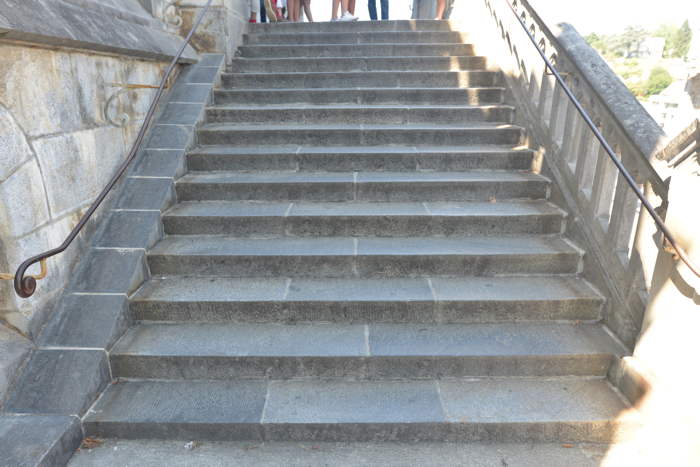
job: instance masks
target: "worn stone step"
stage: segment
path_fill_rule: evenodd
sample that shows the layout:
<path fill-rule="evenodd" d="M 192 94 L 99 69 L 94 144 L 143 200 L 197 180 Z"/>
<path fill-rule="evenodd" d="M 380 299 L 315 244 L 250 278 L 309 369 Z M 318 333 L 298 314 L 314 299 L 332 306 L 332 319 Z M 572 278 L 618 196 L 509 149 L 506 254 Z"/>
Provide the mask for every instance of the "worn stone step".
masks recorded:
<path fill-rule="evenodd" d="M 311 58 L 260 58 L 256 59 L 246 58 L 233 58 L 231 68 L 233 72 L 338 72 L 361 71 L 453 71 L 476 70 L 485 69 L 487 61 L 485 56 L 462 56 L 440 57 L 421 56 L 417 57 L 401 56 L 402 57 L 389 56 L 387 57 L 333 57 Z"/>
<path fill-rule="evenodd" d="M 299 441 L 500 441 L 610 442 L 617 429 L 623 429 L 625 420 L 617 420 L 628 407 L 604 379 L 507 379 L 499 378 L 408 381 L 292 381 L 288 380 L 180 381 L 126 381 L 110 386 L 83 420 L 87 437 L 139 439 Z"/>
<path fill-rule="evenodd" d="M 582 253 L 567 241 L 557 236 L 531 236 L 446 238 L 434 237 L 395 237 L 387 238 L 365 237 L 281 237 L 255 238 L 203 236 L 167 236 L 148 253 L 148 261 L 153 275 L 186 274 L 190 275 L 246 277 L 254 276 L 265 277 L 400 277 L 470 275 L 483 276 L 533 274 L 569 274 L 578 272 Z"/>
<path fill-rule="evenodd" d="M 377 203 L 355 202 L 318 203 L 298 202 L 279 202 L 216 201 L 212 202 L 181 202 L 164 214 L 163 221 L 166 234 L 194 234 L 250 236 L 271 235 L 312 236 L 393 236 L 541 234 L 562 233 L 565 212 L 546 201 L 525 202 L 431 202 L 423 203 L 415 202 Z"/>
<path fill-rule="evenodd" d="M 425 88 L 436 87 L 455 87 L 459 88 L 474 87 L 494 87 L 502 84 L 502 77 L 500 72 L 480 70 L 470 71 L 378 71 L 348 72 L 302 72 L 286 73 L 282 72 L 268 73 L 223 73 L 221 77 L 222 87 L 227 88 L 302 88 L 306 89 L 323 88 L 372 88 L 421 87 Z"/>
<path fill-rule="evenodd" d="M 340 32 L 336 31 L 328 32 L 282 32 L 282 33 L 266 31 L 248 33 L 243 36 L 243 43 L 247 45 L 255 45 L 268 44 L 283 45 L 296 44 L 300 45 L 313 44 L 374 44 L 389 43 L 393 44 L 404 43 L 457 43 L 468 42 L 473 36 L 468 33 L 456 31 L 356 31 Z"/>
<path fill-rule="evenodd" d="M 264 23 L 251 24 L 249 31 L 252 33 L 267 33 L 271 34 L 300 32 L 323 33 L 368 32 L 381 32 L 402 31 L 406 32 L 423 31 L 451 31 L 457 29 L 447 21 L 421 20 L 393 20 L 389 21 L 360 21 L 351 23 L 339 22 L 316 22 L 310 23 L 306 22 Z"/>
<path fill-rule="evenodd" d="M 471 172 L 354 172 L 190 172 L 175 183 L 179 201 L 236 200 L 322 201 L 328 202 L 343 201 L 476 201 L 522 199 L 543 199 L 548 196 L 549 180 L 539 174 L 495 171 L 475 171 Z"/>
<path fill-rule="evenodd" d="M 198 147 L 189 152 L 187 156 L 189 170 L 197 171 L 235 171 L 239 170 L 252 171 L 266 170 L 281 171 L 321 171 L 330 172 L 373 171 L 464 171 L 477 169 L 482 170 L 529 170 L 532 165 L 533 154 L 530 149 L 523 147 L 504 146 L 500 147 L 494 145 L 457 147 L 440 146 L 434 147 L 422 146 L 346 147 L 282 146 L 258 147 L 218 146 Z"/>
<path fill-rule="evenodd" d="M 391 104 L 414 105 L 428 104 L 433 105 L 475 105 L 498 104 L 503 102 L 504 89 L 499 87 L 447 88 L 429 88 L 425 87 L 409 88 L 394 88 L 380 87 L 360 89 L 340 88 L 292 89 L 285 87 L 278 88 L 218 89 L 214 91 L 214 101 L 216 105 L 237 104 L 249 105 L 252 101 L 261 105 L 270 104 L 278 105 L 287 103 L 324 104 L 352 103 L 370 105 Z"/>
<path fill-rule="evenodd" d="M 342 278 L 338 279 L 290 278 L 283 277 L 259 278 L 168 276 L 151 278 L 131 299 L 130 310 L 136 320 L 160 321 L 294 323 L 301 322 L 374 323 L 475 323 L 562 320 L 578 320 L 589 321 L 599 319 L 603 297 L 584 280 L 574 276 L 510 277 L 443 277 L 362 279 Z"/>
<path fill-rule="evenodd" d="M 326 124 L 306 125 L 284 124 L 275 125 L 211 124 L 205 125 L 198 129 L 197 136 L 200 145 L 229 145 L 234 144 L 242 146 L 264 145 L 268 146 L 276 145 L 353 146 L 420 145 L 483 145 L 487 144 L 510 145 L 519 145 L 523 136 L 522 128 L 514 125 L 490 123 L 471 122 L 460 124 L 441 125 L 423 124 L 404 124 L 400 125 L 382 124 Z"/>
<path fill-rule="evenodd" d="M 514 107 L 504 105 L 464 106 L 426 106 L 378 105 L 370 106 L 354 104 L 336 105 L 277 105 L 263 106 L 258 104 L 251 106 L 232 105 L 209 107 L 206 112 L 206 120 L 211 123 L 235 123 L 258 124 L 290 123 L 301 124 L 340 124 L 349 123 L 380 124 L 452 124 L 462 122 L 491 122 L 512 123 L 514 115 Z"/>
<path fill-rule="evenodd" d="M 613 359 L 624 352 L 599 324 L 542 323 L 454 324 L 357 324 L 317 323 L 282 325 L 275 323 L 141 323 L 128 331 L 109 353 L 113 377 L 168 379 L 219 379 L 268 378 L 275 379 L 312 378 L 393 379 L 398 378 L 421 379 L 464 377 L 490 377 L 605 376 Z"/>
<path fill-rule="evenodd" d="M 237 56 L 257 58 L 318 57 L 341 57 L 400 56 L 456 56 L 475 55 L 474 44 L 452 43 L 375 43 L 371 44 L 327 44 L 299 45 L 295 44 L 279 45 L 242 45 L 237 50 Z"/>
<path fill-rule="evenodd" d="M 401 460 L 410 459 L 410 464 L 416 466 L 545 466 L 600 467 L 599 460 L 609 456 L 608 451 L 617 452 L 618 445 L 584 443 L 566 444 L 556 443 L 462 442 L 458 443 L 428 442 L 316 442 L 312 445 L 291 441 L 266 442 L 238 441 L 204 442 L 198 443 L 194 452 L 183 448 L 184 442 L 175 440 L 129 440 L 107 439 L 97 446 L 80 448 L 71 459 L 69 467 L 126 466 L 133 462 L 133 453 L 137 452 L 139 457 L 139 467 L 160 467 L 164 465 L 183 467 L 206 467 L 230 465 L 241 467 L 279 467 L 282 460 L 295 467 L 310 466 L 330 466 L 343 467 L 380 465 L 397 467 Z"/>

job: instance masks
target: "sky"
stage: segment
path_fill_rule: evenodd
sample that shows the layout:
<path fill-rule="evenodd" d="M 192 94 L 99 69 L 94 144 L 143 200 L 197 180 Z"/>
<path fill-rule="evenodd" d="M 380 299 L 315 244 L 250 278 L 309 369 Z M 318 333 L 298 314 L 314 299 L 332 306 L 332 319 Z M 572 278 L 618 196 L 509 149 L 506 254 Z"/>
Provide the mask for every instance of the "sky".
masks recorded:
<path fill-rule="evenodd" d="M 537 9 L 546 9 L 553 17 L 570 23 L 581 33 L 585 35 L 593 32 L 607 34 L 620 32 L 628 26 L 638 25 L 647 28 L 652 29 L 662 24 L 671 24 L 680 25 L 684 20 L 689 19 L 694 28 L 700 28 L 700 1 L 696 0 L 531 0 L 531 4 Z M 471 0 L 455 0 L 459 1 L 473 1 Z"/>
<path fill-rule="evenodd" d="M 695 28 L 700 28 L 700 0 L 530 0 L 535 9 L 548 11 L 548 17 L 573 24 L 579 32 L 585 35 L 593 32 L 607 34 L 623 31 L 626 26 L 635 25 L 652 28 L 662 24 L 671 24 L 680 25 L 685 19 L 689 19 Z M 405 19 L 410 17 L 410 8 L 413 0 L 389 0 L 390 8 L 390 19 Z M 330 19 L 331 0 L 311 0 L 312 13 L 316 21 L 326 21 Z M 355 13 L 362 20 L 369 19 L 366 0 L 357 0 Z M 458 2 L 477 2 L 481 4 L 484 0 L 454 0 Z M 379 11 L 379 0 L 375 1 Z"/>

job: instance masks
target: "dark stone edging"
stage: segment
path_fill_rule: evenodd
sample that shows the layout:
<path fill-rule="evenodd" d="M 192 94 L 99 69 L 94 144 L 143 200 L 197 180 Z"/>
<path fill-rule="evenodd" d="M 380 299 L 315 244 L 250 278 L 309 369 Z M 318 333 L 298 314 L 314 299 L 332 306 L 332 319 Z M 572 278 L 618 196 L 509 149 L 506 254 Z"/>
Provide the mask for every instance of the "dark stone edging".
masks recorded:
<path fill-rule="evenodd" d="M 148 19 L 145 15 L 142 19 L 136 15 L 116 14 L 107 14 L 107 5 L 95 5 L 89 8 L 72 3 L 53 0 L 2 0 L 4 8 L 0 12 L 0 39 L 30 43 L 36 45 L 55 47 L 64 47 L 164 61 L 172 60 L 182 43 L 182 38 L 164 30 L 162 24 L 153 18 Z M 197 55 L 192 47 L 188 46 L 181 59 L 181 63 L 196 63 Z"/>
<path fill-rule="evenodd" d="M 112 380 L 109 362 L 109 350 L 132 323 L 128 308 L 128 298 L 150 275 L 146 261 L 146 249 L 155 244 L 163 235 L 161 213 L 175 202 L 174 181 L 185 172 L 185 153 L 194 144 L 196 127 L 205 111 L 224 66 L 224 54 L 205 54 L 197 65 L 188 66 L 178 78 L 149 134 L 146 144 L 126 177 L 118 187 L 112 208 L 106 212 L 90 248 L 82 258 L 64 295 L 37 339 L 38 347 L 32 352 L 26 365 L 10 390 L 0 418 L 0 463 L 8 465 L 65 465 L 82 440 L 83 434 L 80 419 Z M 22 449 L 30 440 L 49 446 L 46 450 Z M 49 421 L 57 424 L 56 430 L 47 432 L 46 425 Z M 21 445 L 14 450 L 2 448 L 15 444 Z M 15 439 L 14 433 L 23 433 L 22 439 Z M 37 452 L 43 452 L 41 458 L 35 458 Z M 15 427 L 21 421 L 22 430 Z"/>

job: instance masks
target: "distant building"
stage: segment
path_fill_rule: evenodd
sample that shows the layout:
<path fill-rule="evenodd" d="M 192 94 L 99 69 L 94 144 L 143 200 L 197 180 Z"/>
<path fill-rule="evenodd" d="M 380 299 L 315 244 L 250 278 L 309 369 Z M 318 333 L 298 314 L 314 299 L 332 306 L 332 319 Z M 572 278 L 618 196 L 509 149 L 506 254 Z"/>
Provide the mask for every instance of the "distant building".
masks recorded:
<path fill-rule="evenodd" d="M 654 60 L 661 60 L 663 57 L 663 53 L 665 46 L 665 39 L 661 37 L 651 37 L 644 40 L 640 45 L 637 51 L 629 55 L 638 58 Z"/>
<path fill-rule="evenodd" d="M 693 96 L 693 85 L 697 83 L 700 89 L 700 75 L 686 80 L 680 80 L 676 81 L 658 95 L 651 96 L 647 102 L 642 103 L 651 116 L 655 119 L 669 136 L 673 137 L 689 125 L 693 119 L 700 117 L 700 107 L 696 107 Z"/>

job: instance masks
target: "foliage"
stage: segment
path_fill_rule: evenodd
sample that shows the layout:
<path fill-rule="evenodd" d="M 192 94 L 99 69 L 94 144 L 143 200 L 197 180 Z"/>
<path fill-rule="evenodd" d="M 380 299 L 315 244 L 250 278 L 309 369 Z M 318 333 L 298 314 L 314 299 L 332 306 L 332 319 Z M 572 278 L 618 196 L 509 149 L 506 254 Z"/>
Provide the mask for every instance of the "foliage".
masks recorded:
<path fill-rule="evenodd" d="M 668 87 L 673 82 L 673 78 L 667 70 L 661 67 L 654 67 L 651 71 L 644 88 L 644 95 L 647 96 L 658 94 Z"/>
<path fill-rule="evenodd" d="M 670 58 L 673 56 L 674 46 L 674 42 L 678 33 L 679 28 L 675 26 L 671 25 L 662 25 L 656 30 L 652 33 L 652 37 L 660 37 L 665 40 L 665 44 L 663 54 L 663 58 Z"/>
<path fill-rule="evenodd" d="M 692 39 L 692 32 L 687 19 L 683 24 L 678 30 L 673 42 L 673 56 L 676 57 L 686 59 L 689 51 Z"/>

